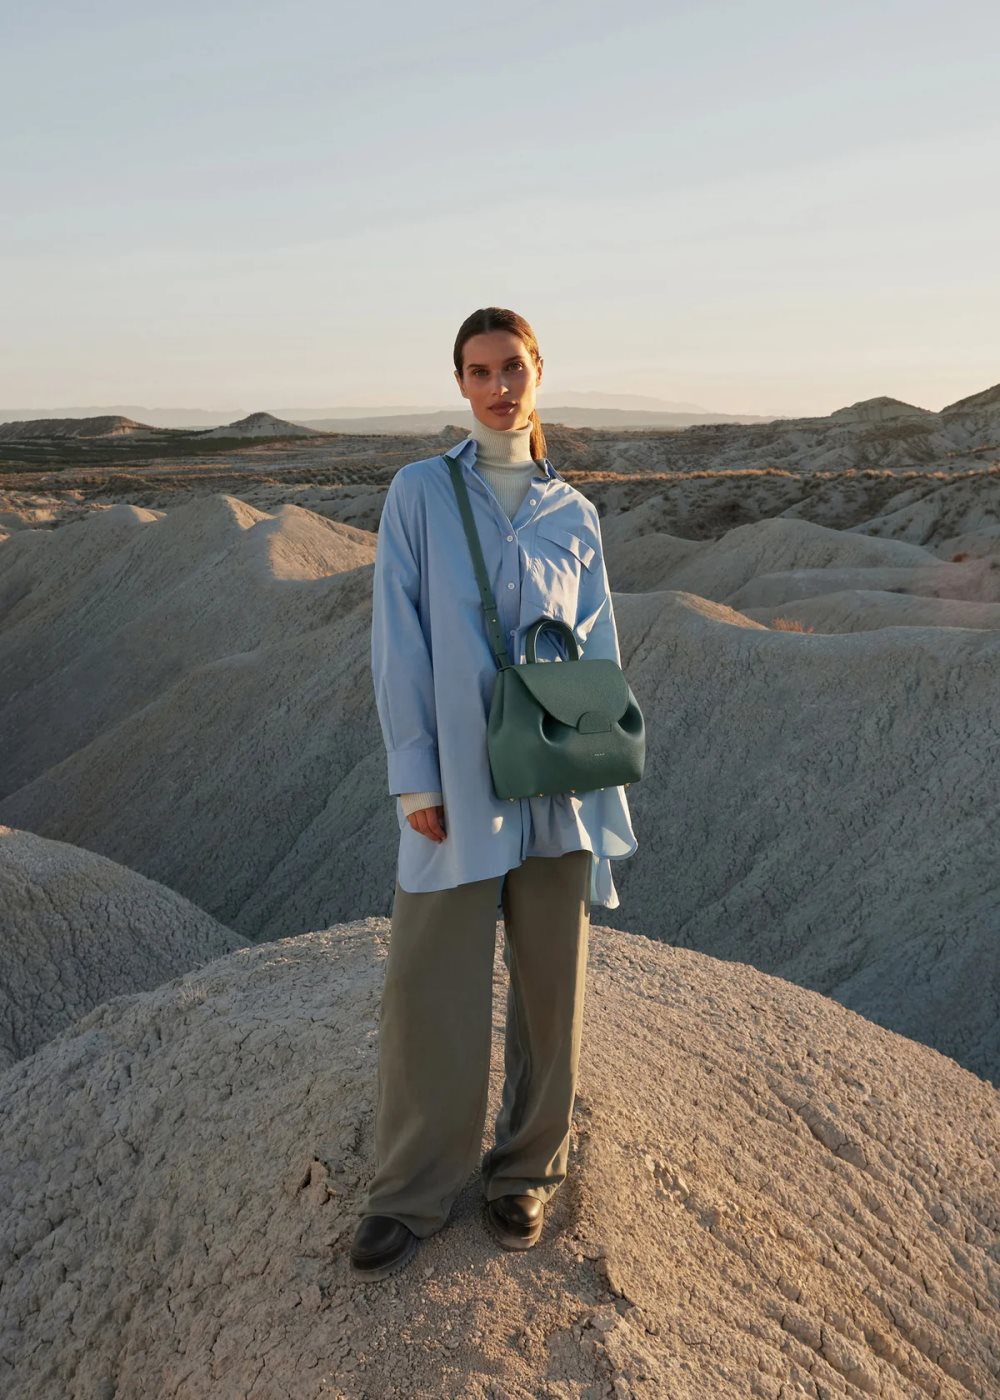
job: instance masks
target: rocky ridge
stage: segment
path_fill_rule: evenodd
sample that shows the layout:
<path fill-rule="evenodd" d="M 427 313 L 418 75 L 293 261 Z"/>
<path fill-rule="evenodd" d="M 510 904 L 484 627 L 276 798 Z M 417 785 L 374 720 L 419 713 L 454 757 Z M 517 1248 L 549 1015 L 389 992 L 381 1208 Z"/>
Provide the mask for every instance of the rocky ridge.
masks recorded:
<path fill-rule="evenodd" d="M 0 1179 L 0 1388 L 13 1400 L 78 1400 L 155 1394 L 158 1400 L 228 1400 L 237 1396 L 405 1400 L 455 1395 L 467 1400 L 727 1400 L 883 1396 L 990 1400 L 1000 1382 L 1000 1101 L 995 1091 L 935 1052 L 878 1028 L 824 998 L 753 970 L 594 925 L 569 1176 L 548 1207 L 542 1241 L 526 1256 L 498 1250 L 483 1224 L 477 1155 L 446 1227 L 424 1242 L 402 1275 L 364 1286 L 349 1275 L 347 1251 L 372 1166 L 378 998 L 389 923 L 368 919 L 230 954 L 152 991 L 107 1001 L 0 1077 Z M 499 1101 L 503 1037 L 496 1019 L 487 1131 Z M 494 1006 L 502 1008 L 505 972 L 496 948 Z"/>

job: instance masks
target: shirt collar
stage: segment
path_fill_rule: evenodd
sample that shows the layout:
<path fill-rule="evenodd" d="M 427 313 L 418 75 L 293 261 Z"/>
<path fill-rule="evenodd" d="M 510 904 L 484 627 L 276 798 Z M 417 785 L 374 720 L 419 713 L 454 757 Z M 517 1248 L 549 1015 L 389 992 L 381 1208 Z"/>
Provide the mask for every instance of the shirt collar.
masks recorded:
<path fill-rule="evenodd" d="M 458 460 L 466 461 L 471 465 L 475 463 L 479 444 L 473 436 L 469 435 L 454 447 L 448 450 L 448 455 Z M 547 457 L 541 460 L 541 468 L 547 478 L 556 480 L 565 481 L 564 477 L 556 470 Z"/>

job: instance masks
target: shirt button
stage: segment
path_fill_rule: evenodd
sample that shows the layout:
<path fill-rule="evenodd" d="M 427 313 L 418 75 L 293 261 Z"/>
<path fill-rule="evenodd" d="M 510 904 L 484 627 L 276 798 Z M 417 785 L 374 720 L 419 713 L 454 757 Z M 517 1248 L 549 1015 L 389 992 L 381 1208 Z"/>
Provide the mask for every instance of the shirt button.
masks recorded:
<path fill-rule="evenodd" d="M 513 590 L 515 586 L 513 582 L 509 582 L 507 586 L 509 590 Z"/>
<path fill-rule="evenodd" d="M 507 539 L 509 541 L 513 541 L 514 537 L 512 534 L 508 534 Z"/>
<path fill-rule="evenodd" d="M 531 506 L 535 506 L 536 504 L 536 500 L 532 499 L 528 502 Z"/>

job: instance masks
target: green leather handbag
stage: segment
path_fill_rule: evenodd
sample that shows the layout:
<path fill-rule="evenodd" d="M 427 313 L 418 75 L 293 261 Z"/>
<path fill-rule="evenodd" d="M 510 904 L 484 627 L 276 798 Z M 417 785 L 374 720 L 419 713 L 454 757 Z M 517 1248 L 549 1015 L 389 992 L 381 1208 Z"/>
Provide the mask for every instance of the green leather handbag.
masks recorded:
<path fill-rule="evenodd" d="M 542 616 L 530 626 L 525 639 L 526 663 L 514 664 L 509 657 L 460 463 L 445 453 L 473 562 L 490 642 L 498 666 L 488 718 L 487 747 L 495 795 L 512 801 L 525 797 L 584 792 L 635 782 L 642 778 L 645 756 L 644 718 L 620 666 L 610 658 L 581 659 L 575 633 L 565 621 Z M 568 659 L 539 663 L 535 658 L 535 639 L 544 628 L 557 628 L 566 640 Z"/>

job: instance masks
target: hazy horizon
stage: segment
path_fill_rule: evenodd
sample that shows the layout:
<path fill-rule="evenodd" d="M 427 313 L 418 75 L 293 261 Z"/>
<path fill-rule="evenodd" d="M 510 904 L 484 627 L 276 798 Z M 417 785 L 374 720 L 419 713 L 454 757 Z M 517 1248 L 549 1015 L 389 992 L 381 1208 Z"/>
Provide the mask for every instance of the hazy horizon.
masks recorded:
<path fill-rule="evenodd" d="M 243 404 L 208 407 L 157 403 L 129 404 L 122 402 L 89 405 L 49 404 L 30 407 L 0 406 L 0 420 L 67 416 L 124 414 L 132 417 L 191 414 L 195 417 L 210 415 L 221 423 L 236 421 L 257 412 L 268 412 L 278 417 L 301 423 L 310 419 L 343 417 L 374 418 L 379 416 L 453 413 L 456 425 L 471 417 L 469 402 L 459 398 L 456 402 L 339 404 L 289 405 L 267 401 L 254 405 Z M 612 409 L 637 412 L 691 414 L 730 414 L 725 406 L 672 401 L 649 395 L 613 394 L 597 391 L 589 395 L 569 389 L 550 391 L 546 402 L 539 393 L 537 405 L 543 420 L 547 411 L 572 407 L 598 411 Z M 827 414 L 776 414 L 756 415 L 767 418 L 823 417 Z M 967 398 L 993 386 L 985 385 L 957 395 L 957 399 Z M 913 405 L 936 413 L 947 403 Z M 837 403 L 828 412 L 849 406 Z M 735 417 L 750 417 L 755 415 L 735 413 Z"/>
<path fill-rule="evenodd" d="M 539 411 L 564 393 L 641 395 L 734 415 L 812 416 L 883 394 L 932 410 L 996 384 L 1000 288 L 995 269 L 1000 121 L 991 96 L 1000 11 L 982 0 L 805 7 L 781 2 L 640 4 L 612 11 L 592 0 L 560 0 L 493 18 L 435 0 L 417 11 L 348 13 L 311 4 L 203 8 L 182 0 L 168 12 L 139 11 L 118 1 L 89 13 L 59 2 L 13 12 L 0 23 L 4 153 L 0 246 L 5 268 L 0 398 L 10 406 L 139 404 L 215 412 L 297 404 L 468 410 L 451 379 L 451 346 L 460 321 L 477 305 L 512 305 L 536 326 L 546 364 Z"/>

